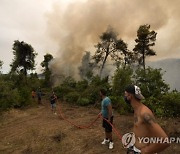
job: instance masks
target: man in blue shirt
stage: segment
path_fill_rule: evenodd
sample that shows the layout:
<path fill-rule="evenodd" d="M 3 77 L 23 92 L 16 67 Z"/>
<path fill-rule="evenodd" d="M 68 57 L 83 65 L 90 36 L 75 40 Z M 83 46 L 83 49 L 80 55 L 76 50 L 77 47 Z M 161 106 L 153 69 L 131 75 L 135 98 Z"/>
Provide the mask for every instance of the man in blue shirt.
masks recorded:
<path fill-rule="evenodd" d="M 102 115 L 103 119 L 104 117 L 102 125 L 105 130 L 105 138 L 102 143 L 103 144 L 109 143 L 109 149 L 113 149 L 113 144 L 114 144 L 112 140 L 112 126 L 108 123 L 111 123 L 112 125 L 113 119 L 112 110 L 111 99 L 110 101 L 109 97 L 106 96 L 106 91 L 105 89 L 101 89 L 100 91 L 100 95 L 102 98 L 101 106 L 101 110 L 100 115 Z"/>

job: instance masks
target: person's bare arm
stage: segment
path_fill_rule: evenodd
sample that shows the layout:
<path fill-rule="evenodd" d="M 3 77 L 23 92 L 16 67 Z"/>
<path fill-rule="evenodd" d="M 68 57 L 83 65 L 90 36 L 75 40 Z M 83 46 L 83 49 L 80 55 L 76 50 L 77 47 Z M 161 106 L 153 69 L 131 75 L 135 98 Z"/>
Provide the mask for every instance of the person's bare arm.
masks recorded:
<path fill-rule="evenodd" d="M 157 124 L 153 115 L 149 113 L 144 113 L 141 118 L 143 119 L 144 126 L 145 124 L 148 130 L 149 130 L 150 134 L 152 134 L 153 137 L 163 138 L 163 139 L 167 137 L 168 137 L 166 133 L 164 131 L 160 126 L 161 125 Z M 163 151 L 165 149 L 170 145 L 166 143 L 154 143 L 152 144 L 151 144 L 147 146 L 142 149 L 141 148 L 141 153 L 144 154 L 151 154 Z"/>
<path fill-rule="evenodd" d="M 108 106 L 108 117 L 109 123 L 112 116 L 112 105 L 110 103 Z"/>

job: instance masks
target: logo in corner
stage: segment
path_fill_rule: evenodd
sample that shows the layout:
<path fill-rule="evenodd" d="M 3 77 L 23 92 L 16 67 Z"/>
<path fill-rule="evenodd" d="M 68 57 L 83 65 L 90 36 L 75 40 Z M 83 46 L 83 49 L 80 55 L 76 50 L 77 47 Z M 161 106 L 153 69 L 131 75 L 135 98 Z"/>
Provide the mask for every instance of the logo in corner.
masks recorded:
<path fill-rule="evenodd" d="M 135 143 L 135 134 L 132 132 L 128 133 L 127 133 L 122 136 L 122 143 L 124 148 L 128 148 L 134 145 Z"/>

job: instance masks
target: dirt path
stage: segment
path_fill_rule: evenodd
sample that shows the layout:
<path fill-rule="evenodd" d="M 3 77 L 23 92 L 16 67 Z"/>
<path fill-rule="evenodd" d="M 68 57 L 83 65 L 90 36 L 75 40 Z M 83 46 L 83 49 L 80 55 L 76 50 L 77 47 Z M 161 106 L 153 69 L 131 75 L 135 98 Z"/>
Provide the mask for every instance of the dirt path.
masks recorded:
<path fill-rule="evenodd" d="M 12 153 L 17 154 L 22 153 L 26 154 L 31 153 L 64 154 L 108 154 L 112 153 L 117 154 L 125 154 L 126 150 L 122 146 L 120 140 L 114 135 L 114 150 L 109 150 L 107 146 L 100 144 L 104 137 L 103 130 L 101 126 L 101 120 L 98 120 L 92 128 L 88 129 L 80 129 L 76 128 L 68 123 L 62 119 L 57 115 L 52 114 L 52 112 L 46 102 L 45 105 L 37 107 L 30 108 L 25 110 L 16 110 L 14 109 L 4 114 L 3 115 L 0 120 L 0 153 L 4 154 L 8 153 Z M 71 106 L 67 104 L 63 103 L 62 105 L 64 114 L 72 121 L 76 123 L 85 125 L 94 120 L 99 112 L 99 110 L 92 107 L 81 107 Z M 133 120 L 132 116 L 120 116 L 116 112 L 114 121 L 115 127 L 119 129 L 121 134 L 131 131 Z M 180 147 L 177 145 L 173 145 L 163 154 L 180 154 Z M 166 127 L 167 130 L 172 129 L 172 124 L 180 126 L 179 121 L 168 120 L 172 123 L 170 128 L 169 127 L 169 121 L 162 123 L 162 125 Z"/>

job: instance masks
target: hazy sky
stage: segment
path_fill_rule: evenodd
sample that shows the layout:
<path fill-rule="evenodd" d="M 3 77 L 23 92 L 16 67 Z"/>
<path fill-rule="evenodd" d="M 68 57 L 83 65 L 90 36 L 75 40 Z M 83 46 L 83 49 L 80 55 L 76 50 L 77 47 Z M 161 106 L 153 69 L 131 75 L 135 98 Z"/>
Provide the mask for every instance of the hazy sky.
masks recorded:
<path fill-rule="evenodd" d="M 75 0 L 4 0 L 0 0 L 0 58 L 4 63 L 3 68 L 3 72 L 9 71 L 9 65 L 13 58 L 12 51 L 12 45 L 14 40 L 24 41 L 32 46 L 38 54 L 36 60 L 38 69 L 40 63 L 43 59 L 43 55 L 49 52 L 58 57 L 62 54 L 66 59 L 68 56 L 64 56 L 66 54 L 71 54 L 71 50 L 81 49 L 85 50 L 88 44 L 83 42 L 84 39 L 92 45 L 97 41 L 98 35 L 104 31 L 106 27 L 112 23 L 112 26 L 116 28 L 121 37 L 128 43 L 130 47 L 133 47 L 133 43 L 136 36 L 136 32 L 139 25 L 144 24 L 151 24 L 153 29 L 158 33 L 156 45 L 157 56 L 153 58 L 154 60 L 166 58 L 180 58 L 180 14 L 180 0 L 152 0 L 150 1 L 140 0 L 87 0 L 82 2 Z M 73 47 L 67 49 L 67 40 L 73 40 Z M 63 54 L 59 52 L 62 49 Z M 82 43 L 82 47 L 78 45 Z M 76 37 L 71 35 L 76 34 Z"/>
<path fill-rule="evenodd" d="M 12 61 L 13 57 L 12 50 L 13 41 L 15 40 L 24 41 L 27 43 L 32 45 L 32 46 L 38 54 L 37 58 L 36 59 L 37 66 L 38 68 L 40 63 L 43 59 L 43 55 L 48 52 L 55 54 L 55 52 L 58 48 L 57 49 L 57 44 L 48 36 L 47 29 L 47 22 L 46 13 L 50 12 L 53 6 L 58 0 L 0 0 L 0 56 L 0 60 L 2 60 L 4 64 L 3 67 L 3 72 L 6 72 L 10 70 L 9 65 Z M 65 0 L 66 2 L 61 1 L 59 0 L 61 3 L 65 5 L 69 0 Z"/>

